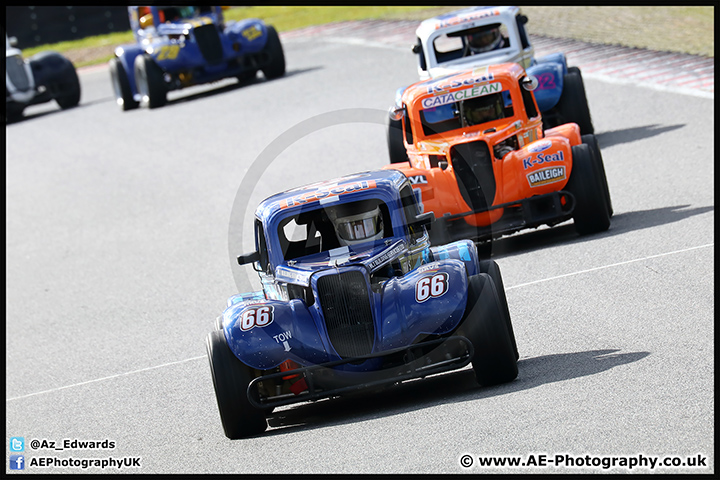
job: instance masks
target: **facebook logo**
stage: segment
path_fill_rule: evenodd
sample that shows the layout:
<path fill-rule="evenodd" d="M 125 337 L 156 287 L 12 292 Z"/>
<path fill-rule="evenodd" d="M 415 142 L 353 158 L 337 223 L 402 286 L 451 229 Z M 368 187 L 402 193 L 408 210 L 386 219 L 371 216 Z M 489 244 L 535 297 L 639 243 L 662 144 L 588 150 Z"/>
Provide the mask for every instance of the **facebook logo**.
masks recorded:
<path fill-rule="evenodd" d="M 17 452 L 23 452 L 24 450 L 24 437 L 11 437 L 10 442 L 10 451 Z"/>
<path fill-rule="evenodd" d="M 10 464 L 9 466 L 11 470 L 24 470 L 24 456 L 22 455 L 11 455 L 10 458 Z"/>

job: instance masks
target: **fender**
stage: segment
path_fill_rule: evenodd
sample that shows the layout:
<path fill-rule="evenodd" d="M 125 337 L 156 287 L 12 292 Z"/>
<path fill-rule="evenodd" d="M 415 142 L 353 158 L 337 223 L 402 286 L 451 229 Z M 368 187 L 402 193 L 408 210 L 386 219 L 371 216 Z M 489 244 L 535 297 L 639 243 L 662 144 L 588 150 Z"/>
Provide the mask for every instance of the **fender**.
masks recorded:
<path fill-rule="evenodd" d="M 527 74 L 535 76 L 538 80 L 538 86 L 533 92 L 539 108 L 541 112 L 545 112 L 555 107 L 561 96 L 563 88 L 564 75 L 567 70 L 562 63 L 539 63 L 526 69 Z"/>
<path fill-rule="evenodd" d="M 59 53 L 52 51 L 47 51 L 36 54 L 28 60 L 34 78 L 35 86 L 47 86 L 69 66 L 72 67 L 71 62 Z"/>
<path fill-rule="evenodd" d="M 115 48 L 115 55 L 120 61 L 127 75 L 131 91 L 133 95 L 137 95 L 138 92 L 135 81 L 134 68 L 134 63 L 137 56 L 144 53 L 143 49 L 135 45 L 126 45 Z"/>
<path fill-rule="evenodd" d="M 294 299 L 289 301 L 269 300 L 252 300 L 235 303 L 225 310 L 223 328 L 227 343 L 231 350 L 240 361 L 256 369 L 263 370 L 274 368 L 286 360 L 291 359 L 302 365 L 324 363 L 330 360 L 324 348 L 314 321 L 302 300 Z"/>
<path fill-rule="evenodd" d="M 268 38 L 266 25 L 259 19 L 251 18 L 237 21 L 228 25 L 225 31 L 230 39 L 240 44 L 240 49 L 249 53 L 255 53 L 265 48 Z"/>
<path fill-rule="evenodd" d="M 562 65 L 563 71 L 563 75 L 567 73 L 567 62 L 565 54 L 560 52 L 555 53 L 536 58 L 536 64 L 549 63 L 557 63 Z"/>
<path fill-rule="evenodd" d="M 568 123 L 549 129 L 544 132 L 545 138 L 552 137 L 556 137 L 566 138 L 570 140 L 570 145 L 574 146 L 578 145 L 582 143 L 580 130 L 579 126 L 575 123 Z"/>
<path fill-rule="evenodd" d="M 479 273 L 479 257 L 474 243 L 470 240 L 460 240 L 444 245 L 431 247 L 431 255 L 434 260 L 455 259 L 464 262 L 468 277 Z"/>
<path fill-rule="evenodd" d="M 551 136 L 533 142 L 518 150 L 507 155 L 503 160 L 503 173 L 505 181 L 505 201 L 511 201 L 552 192 L 564 188 L 570 176 L 572 169 L 572 160 L 571 141 L 561 136 Z"/>
<path fill-rule="evenodd" d="M 381 349 L 389 349 L 409 344 L 421 334 L 446 334 L 451 332 L 460 324 L 467 302 L 467 276 L 465 262 L 450 257 L 443 260 L 431 262 L 401 277 L 394 277 L 385 283 L 382 294 L 382 320 Z"/>
<path fill-rule="evenodd" d="M 400 171 L 411 181 L 419 205 L 424 212 L 434 212 L 437 219 L 448 213 L 454 214 L 465 212 L 471 209 L 464 202 L 459 194 L 456 180 L 453 173 L 449 170 L 443 170 L 436 168 L 430 168 L 426 169 L 413 167 L 410 162 L 382 166 L 385 169 L 392 169 Z"/>

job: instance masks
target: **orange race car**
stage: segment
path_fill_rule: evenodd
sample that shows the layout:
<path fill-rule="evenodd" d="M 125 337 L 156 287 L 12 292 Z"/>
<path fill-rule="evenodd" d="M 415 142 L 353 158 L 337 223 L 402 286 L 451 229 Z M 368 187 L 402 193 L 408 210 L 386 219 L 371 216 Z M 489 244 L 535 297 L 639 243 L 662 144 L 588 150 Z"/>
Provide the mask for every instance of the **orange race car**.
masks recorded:
<path fill-rule="evenodd" d="M 613 211 L 600 149 L 593 133 L 581 136 L 578 124 L 568 123 L 543 131 L 542 120 L 533 92 L 538 82 L 516 62 L 480 68 L 413 84 L 403 92 L 401 105 L 390 110 L 391 119 L 402 120 L 404 143 L 409 161 L 394 163 L 383 168 L 400 170 L 410 179 L 424 211 L 433 211 L 437 220 L 430 231 L 432 244 L 444 244 L 457 239 L 469 238 L 481 243 L 523 229 L 547 225 L 552 226 L 572 218 L 579 235 L 608 230 Z"/>

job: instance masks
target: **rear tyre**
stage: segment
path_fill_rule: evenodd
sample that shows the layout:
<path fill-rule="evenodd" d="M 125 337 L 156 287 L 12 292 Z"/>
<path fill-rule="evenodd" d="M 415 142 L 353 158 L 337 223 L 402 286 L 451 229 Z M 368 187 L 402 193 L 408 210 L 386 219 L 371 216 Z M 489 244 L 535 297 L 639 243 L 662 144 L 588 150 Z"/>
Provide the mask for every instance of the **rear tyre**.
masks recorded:
<path fill-rule="evenodd" d="M 162 70 L 153 59 L 150 55 L 144 54 L 136 58 L 134 66 L 134 71 L 136 86 L 142 98 L 142 102 L 152 109 L 164 106 L 167 100 L 167 87 L 163 77 L 164 75 Z"/>
<path fill-rule="evenodd" d="M 243 84 L 248 83 L 256 79 L 257 75 L 257 71 L 253 70 L 245 72 L 244 72 L 236 76 L 236 79 L 237 77 L 239 83 Z"/>
<path fill-rule="evenodd" d="M 409 160 L 404 144 L 402 128 L 402 120 L 395 120 L 389 119 L 388 130 L 388 150 L 391 164 L 395 164 L 399 163 L 408 162 Z"/>
<path fill-rule="evenodd" d="M 267 422 L 263 411 L 252 406 L 247 398 L 247 386 L 252 379 L 250 368 L 238 360 L 228 347 L 223 330 L 215 330 L 208 335 L 206 345 L 221 421 L 226 436 L 231 439 L 237 439 L 259 434 L 267 430 Z"/>
<path fill-rule="evenodd" d="M 6 123 L 11 123 L 16 122 L 23 118 L 23 113 L 25 106 L 24 104 L 20 104 L 13 102 L 6 102 Z"/>
<path fill-rule="evenodd" d="M 469 278 L 468 289 L 468 303 L 461 333 L 469 339 L 474 349 L 472 364 L 478 383 L 485 386 L 489 386 L 509 382 L 516 378 L 518 374 L 517 361 L 513 348 L 513 342 L 504 317 L 497 290 L 491 277 L 487 274 L 480 273 Z"/>
<path fill-rule="evenodd" d="M 115 95 L 116 101 L 123 111 L 135 109 L 139 106 L 139 102 L 134 100 L 127 74 L 119 58 L 112 58 L 109 63 L 109 67 L 113 88 Z"/>
<path fill-rule="evenodd" d="M 480 273 L 486 273 L 493 279 L 498 295 L 503 316 L 506 322 L 507 328 L 509 332 L 516 360 L 519 359 L 519 355 L 513 329 L 508 304 L 501 274 L 498 264 L 493 260 L 480 260 L 479 264 L 480 270 L 479 268 Z"/>
<path fill-rule="evenodd" d="M 591 152 L 593 156 L 593 160 L 600 174 L 601 179 L 603 183 L 603 188 L 609 214 L 611 218 L 614 213 L 612 203 L 605 171 L 604 163 L 597 139 L 594 134 L 582 135 L 582 143 L 589 145 Z"/>
<path fill-rule="evenodd" d="M 594 133 L 594 129 L 585 92 L 583 79 L 579 69 L 576 67 L 570 67 L 564 78 L 562 93 L 557 105 L 557 110 L 565 122 L 572 122 L 577 123 L 580 128 L 582 135 Z"/>
<path fill-rule="evenodd" d="M 285 74 L 286 69 L 283 48 L 277 32 L 273 26 L 267 25 L 267 42 L 265 48 L 265 50 L 269 56 L 270 62 L 266 67 L 262 69 L 264 75 L 266 79 L 271 80 L 280 77 Z"/>
<path fill-rule="evenodd" d="M 607 204 L 605 199 L 603 183 L 600 177 L 600 172 L 595 163 L 589 146 L 585 144 L 572 146 L 572 158 L 573 164 L 570 178 L 565 188 L 575 197 L 576 202 L 573 217 L 576 231 L 581 235 L 595 233 L 607 230 L 610 224 L 610 217 Z"/>

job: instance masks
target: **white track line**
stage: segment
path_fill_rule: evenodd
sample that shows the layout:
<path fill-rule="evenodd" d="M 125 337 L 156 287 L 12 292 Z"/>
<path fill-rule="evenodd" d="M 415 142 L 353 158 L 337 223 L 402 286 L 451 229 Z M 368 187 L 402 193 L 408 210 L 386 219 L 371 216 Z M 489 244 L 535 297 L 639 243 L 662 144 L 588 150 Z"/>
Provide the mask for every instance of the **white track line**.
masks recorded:
<path fill-rule="evenodd" d="M 654 258 L 686 252 L 698 249 L 710 247 L 714 246 L 714 243 L 698 246 L 676 251 L 659 254 L 637 259 L 606 265 L 585 270 L 578 271 L 553 277 L 534 281 L 508 287 L 505 288 L 506 291 L 509 290 L 554 280 L 567 277 L 614 267 L 628 264 L 643 261 Z"/>
<path fill-rule="evenodd" d="M 119 374 L 109 376 L 97 379 L 74 384 L 25 395 L 6 399 L 6 401 L 10 401 L 22 399 L 47 393 L 55 392 L 66 389 L 80 386 L 112 379 L 161 368 L 184 363 L 200 359 L 207 358 L 204 355 L 187 359 L 154 366 Z"/>
<path fill-rule="evenodd" d="M 690 251 L 714 246 L 714 243 L 703 245 L 645 257 L 588 269 L 526 283 L 512 286 L 504 288 L 506 291 L 527 286 L 585 273 L 591 272 L 613 267 L 619 266 L 651 259 Z M 23 399 L 43 394 L 56 392 L 62 390 L 121 377 L 165 367 L 176 365 L 202 359 L 207 357 L 201 356 L 141 369 L 88 381 L 47 390 L 16 397 L 6 399 L 6 402 Z"/>

